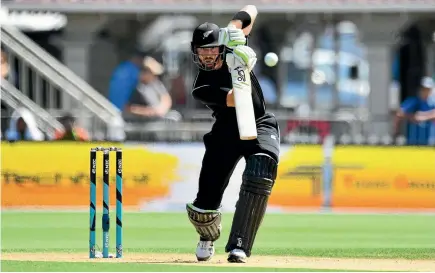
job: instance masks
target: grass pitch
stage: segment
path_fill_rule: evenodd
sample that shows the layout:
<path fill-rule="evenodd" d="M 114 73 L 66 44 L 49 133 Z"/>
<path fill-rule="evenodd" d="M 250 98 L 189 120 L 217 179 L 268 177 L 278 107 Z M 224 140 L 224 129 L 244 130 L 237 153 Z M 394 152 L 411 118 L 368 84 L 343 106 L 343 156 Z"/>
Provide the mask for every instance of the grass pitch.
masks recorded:
<path fill-rule="evenodd" d="M 94 263 L 87 260 L 89 231 L 89 214 L 85 212 L 2 212 L 2 271 L 315 271 L 357 269 L 385 270 L 400 271 L 418 269 L 410 266 L 420 260 L 422 267 L 435 270 L 435 217 L 431 215 L 353 215 L 331 214 L 270 214 L 266 216 L 257 238 L 253 253 L 253 262 L 240 266 L 225 263 L 224 248 L 230 227 L 232 215 L 226 213 L 223 218 L 224 233 L 216 245 L 216 251 L 221 260 L 212 264 L 197 265 L 194 261 L 194 252 L 198 238 L 185 213 L 124 213 L 124 262 L 116 261 L 102 261 Z M 114 253 L 115 233 L 115 213 L 111 213 L 111 252 Z M 102 246 L 101 217 L 100 213 L 97 217 L 97 245 Z M 349 268 L 337 262 L 328 264 L 328 260 L 315 257 L 330 257 L 349 262 Z M 355 258 L 370 258 L 372 268 L 365 262 L 359 263 Z M 397 267 L 391 266 L 377 259 L 392 259 L 391 265 L 399 263 Z M 150 255 L 164 255 L 164 259 L 157 258 L 149 259 Z M 405 260 L 410 260 L 409 266 L 400 266 Z M 68 262 L 68 256 L 81 258 Z M 313 261 L 311 269 L 309 259 Z"/>

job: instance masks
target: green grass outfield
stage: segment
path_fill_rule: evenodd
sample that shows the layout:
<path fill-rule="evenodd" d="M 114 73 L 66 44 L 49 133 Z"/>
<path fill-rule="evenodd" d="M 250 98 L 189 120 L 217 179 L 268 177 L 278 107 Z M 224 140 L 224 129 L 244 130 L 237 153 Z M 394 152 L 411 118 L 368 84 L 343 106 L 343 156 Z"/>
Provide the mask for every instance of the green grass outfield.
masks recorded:
<path fill-rule="evenodd" d="M 169 265 L 147 264 L 134 263 L 126 264 L 117 264 L 109 263 L 93 264 L 82 262 L 78 263 L 64 262 L 53 262 L 17 261 L 5 261 L 2 265 L 2 271 L 17 272 L 27 272 L 31 271 L 44 272 L 123 272 L 217 272 L 290 272 L 333 272 L 337 271 L 342 272 L 349 272 L 349 270 L 311 269 L 297 268 L 267 268 L 245 267 L 221 267 L 217 268 L 208 266 Z M 357 272 L 359 271 L 354 271 L 350 270 L 352 272 Z"/>
<path fill-rule="evenodd" d="M 262 255 L 351 258 L 373 258 L 435 260 L 435 215 L 356 215 L 334 214 L 269 214 L 265 218 L 254 247 L 253 257 Z M 38 253 L 58 253 L 63 256 L 70 254 L 87 256 L 89 235 L 89 212 L 33 212 L 3 211 L 2 216 L 2 253 L 7 254 L 28 255 Z M 173 255 L 190 254 L 194 257 L 194 252 L 198 238 L 185 213 L 124 213 L 123 243 L 125 256 L 150 253 L 164 253 Z M 272 263 L 269 268 L 265 267 L 249 268 L 249 263 L 244 267 L 234 267 L 230 264 L 217 268 L 208 266 L 147 263 L 134 262 L 128 263 L 108 263 L 70 262 L 2 261 L 2 271 L 218 271 L 315 271 L 310 269 L 292 268 L 276 268 Z M 225 213 L 223 221 L 224 232 L 217 244 L 216 253 L 224 255 L 224 248 L 230 227 L 232 215 Z M 115 213 L 111 212 L 111 252 L 114 252 L 115 236 Z M 101 215 L 97 215 L 97 243 L 100 248 L 102 244 L 101 223 Z"/>

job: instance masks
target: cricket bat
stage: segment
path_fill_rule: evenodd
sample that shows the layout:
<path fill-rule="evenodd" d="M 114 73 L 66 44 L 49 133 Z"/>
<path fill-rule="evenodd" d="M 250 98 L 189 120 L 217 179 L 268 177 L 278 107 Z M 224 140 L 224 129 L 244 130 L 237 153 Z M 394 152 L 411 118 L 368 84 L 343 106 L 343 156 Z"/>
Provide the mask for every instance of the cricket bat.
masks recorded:
<path fill-rule="evenodd" d="M 242 66 L 231 68 L 231 73 L 233 88 L 234 100 L 237 120 L 240 138 L 242 140 L 252 140 L 257 138 L 257 131 L 256 122 L 252 98 L 252 94 L 250 74 L 247 68 Z M 251 24 L 243 29 L 245 36 L 249 35 L 251 31 L 258 12 L 254 5 L 248 5 L 241 9 L 241 11 L 246 11 L 251 17 Z M 232 20 L 229 24 L 241 29 L 243 23 L 239 20 Z"/>

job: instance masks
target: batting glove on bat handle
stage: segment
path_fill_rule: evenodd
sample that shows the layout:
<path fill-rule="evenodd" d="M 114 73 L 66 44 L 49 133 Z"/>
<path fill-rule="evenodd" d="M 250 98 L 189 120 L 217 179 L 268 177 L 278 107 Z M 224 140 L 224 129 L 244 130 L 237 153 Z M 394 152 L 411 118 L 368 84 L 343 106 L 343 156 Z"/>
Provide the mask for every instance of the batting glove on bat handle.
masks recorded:
<path fill-rule="evenodd" d="M 232 50 L 232 54 L 227 54 L 226 60 L 227 62 L 228 67 L 233 68 L 234 68 L 241 65 L 246 67 L 248 68 L 249 72 L 251 72 L 255 65 L 257 61 L 256 55 L 255 53 L 250 47 L 246 46 L 237 46 Z"/>
<path fill-rule="evenodd" d="M 233 48 L 239 45 L 245 45 L 246 43 L 246 38 L 242 30 L 236 28 L 232 25 L 229 26 L 225 28 L 220 28 L 219 39 L 219 44 L 221 45 L 225 45 L 226 47 Z"/>

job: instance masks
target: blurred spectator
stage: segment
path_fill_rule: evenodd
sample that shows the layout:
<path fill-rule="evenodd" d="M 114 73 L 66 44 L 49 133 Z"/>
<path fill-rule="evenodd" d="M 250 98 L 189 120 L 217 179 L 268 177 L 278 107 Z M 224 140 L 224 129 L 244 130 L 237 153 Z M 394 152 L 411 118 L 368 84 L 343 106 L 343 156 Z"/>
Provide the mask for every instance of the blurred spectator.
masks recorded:
<path fill-rule="evenodd" d="M 122 111 L 124 111 L 129 99 L 134 91 L 139 81 L 140 68 L 143 64 L 144 57 L 143 53 L 137 51 L 131 58 L 131 59 L 123 62 L 116 67 L 113 73 L 110 81 L 109 92 L 109 100 L 118 108 Z"/>
<path fill-rule="evenodd" d="M 255 70 L 254 72 L 257 77 L 259 83 L 263 92 L 263 94 L 266 104 L 275 104 L 277 101 L 277 93 L 274 82 L 268 77 L 261 73 L 260 74 L 260 70 L 257 65 L 254 69 Z"/>
<path fill-rule="evenodd" d="M 401 108 L 397 113 L 396 126 L 396 133 L 398 130 L 398 124 L 401 119 L 407 119 L 411 121 L 407 125 L 407 142 L 411 145 L 431 145 L 435 144 L 435 102 L 431 97 L 431 92 L 435 85 L 431 77 L 424 77 L 421 82 L 421 88 L 417 97 L 412 97 L 407 99 L 402 103 Z"/>
<path fill-rule="evenodd" d="M 55 140 L 76 141 L 87 141 L 89 140 L 89 136 L 86 130 L 78 126 L 76 120 L 72 115 L 68 114 L 67 114 L 59 118 L 59 122 L 64 126 L 65 131 L 57 131 L 55 134 Z"/>
<path fill-rule="evenodd" d="M 8 78 L 9 70 L 9 64 L 8 64 L 6 52 L 4 50 L 2 46 L 1 51 L 1 64 L 0 69 L 1 77 L 2 79 L 6 79 Z M 6 104 L 3 103 L 3 101 L 1 101 L 1 108 L 2 110 L 6 110 L 7 108 Z M 3 127 L 2 125 L 2 129 L 3 131 Z"/>
<path fill-rule="evenodd" d="M 277 94 L 274 82 L 269 78 L 261 74 L 258 76 L 258 80 L 262 90 L 265 101 L 268 104 L 273 104 L 277 103 Z"/>
<path fill-rule="evenodd" d="M 1 74 L 1 78 L 7 79 L 7 80 L 15 86 L 17 87 L 18 85 L 18 83 L 16 75 L 16 71 L 11 70 L 10 64 L 8 58 L 8 54 L 6 49 L 2 47 L 1 50 L 1 69 L 0 67 Z"/>
<path fill-rule="evenodd" d="M 1 73 L 1 77 L 5 79 L 8 77 L 9 73 L 9 66 L 7 57 L 6 53 L 2 47 L 1 52 L 1 67 L 0 69 Z"/>
<path fill-rule="evenodd" d="M 187 95 L 186 84 L 183 75 L 180 74 L 175 77 L 171 79 L 170 86 L 171 86 L 170 91 L 171 97 L 173 100 L 173 104 L 178 105 L 185 105 L 186 103 L 186 93 Z"/>
<path fill-rule="evenodd" d="M 6 139 L 10 141 L 44 141 L 44 134 L 38 129 L 35 118 L 29 110 L 25 108 L 17 108 L 13 113 L 9 123 L 9 127 L 6 132 Z"/>
<path fill-rule="evenodd" d="M 163 66 L 154 59 L 150 57 L 145 58 L 143 66 L 140 73 L 140 82 L 130 99 L 129 104 L 126 108 L 126 111 L 133 114 L 145 117 L 163 117 L 170 111 L 172 104 L 172 100 L 166 88 L 157 76 L 163 74 Z"/>

